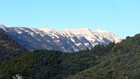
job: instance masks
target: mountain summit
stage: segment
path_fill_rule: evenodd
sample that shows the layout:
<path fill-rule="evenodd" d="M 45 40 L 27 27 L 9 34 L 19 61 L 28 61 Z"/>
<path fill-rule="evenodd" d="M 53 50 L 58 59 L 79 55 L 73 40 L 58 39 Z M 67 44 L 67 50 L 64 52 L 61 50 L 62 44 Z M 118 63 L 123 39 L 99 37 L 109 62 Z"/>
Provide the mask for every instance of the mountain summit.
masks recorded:
<path fill-rule="evenodd" d="M 11 37 L 16 41 L 23 45 L 26 48 L 30 50 L 39 50 L 43 49 L 54 50 L 58 50 L 66 52 L 74 52 L 87 49 L 88 48 L 92 48 L 96 45 L 100 44 L 101 45 L 106 45 L 110 43 L 110 42 L 114 42 L 117 43 L 121 41 L 121 39 L 117 36 L 114 34 L 113 34 L 110 32 L 102 30 L 95 30 L 95 31 L 90 29 L 84 28 L 80 29 L 68 30 L 64 30 L 58 31 L 53 29 L 43 28 L 34 28 L 16 27 L 5 27 L 4 25 L 0 25 L 0 29 L 2 29 Z"/>

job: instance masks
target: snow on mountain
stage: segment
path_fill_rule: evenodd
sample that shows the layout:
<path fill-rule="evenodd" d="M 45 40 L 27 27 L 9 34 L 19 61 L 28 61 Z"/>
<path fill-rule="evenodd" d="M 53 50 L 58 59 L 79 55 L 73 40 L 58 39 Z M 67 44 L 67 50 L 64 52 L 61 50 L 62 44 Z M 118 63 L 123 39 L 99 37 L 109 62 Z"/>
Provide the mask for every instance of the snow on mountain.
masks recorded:
<path fill-rule="evenodd" d="M 66 36 L 73 38 L 71 37 L 76 36 L 77 36 L 79 40 L 81 40 L 83 44 L 82 38 L 83 40 L 83 38 L 87 39 L 88 42 L 84 42 L 84 45 L 87 47 L 89 48 L 94 46 L 100 43 L 101 44 L 106 45 L 110 43 L 110 42 L 114 42 L 117 43 L 121 41 L 121 39 L 117 36 L 114 34 L 113 34 L 110 32 L 103 30 L 97 30 L 93 31 L 89 29 L 85 28 L 81 28 L 83 29 L 70 30 L 66 30 L 62 31 L 59 32 L 63 35 L 68 35 Z M 92 46 L 91 46 L 88 47 L 88 45 L 90 45 L 90 42 Z M 73 41 L 74 43 L 75 41 L 73 39 L 72 39 Z"/>
<path fill-rule="evenodd" d="M 58 31 L 62 34 L 71 35 L 92 35 L 92 33 L 90 29 L 84 28 L 79 28 L 81 29 L 68 30 Z"/>
<path fill-rule="evenodd" d="M 110 32 L 103 30 L 96 30 L 93 32 L 96 36 L 100 36 L 102 39 L 101 40 L 104 38 L 108 39 L 112 42 L 113 42 L 117 43 L 121 41 L 120 37 L 116 36 L 118 35 L 113 34 Z"/>
<path fill-rule="evenodd" d="M 114 34 L 113 34 L 110 32 L 102 30 L 91 30 L 86 28 L 70 30 L 64 30 L 58 31 L 53 29 L 43 28 L 34 28 L 16 27 L 9 27 L 1 26 L 0 24 L 0 28 L 1 28 L 6 32 L 15 40 L 21 44 L 25 47 L 30 50 L 39 50 L 43 49 L 54 50 L 58 50 L 66 52 L 72 52 L 77 51 L 84 50 L 88 48 L 92 48 L 96 45 L 100 44 L 101 45 L 106 45 L 110 43 L 110 42 L 114 42 L 117 43 L 121 41 L 121 39 L 117 36 Z"/>
<path fill-rule="evenodd" d="M 5 30 L 3 31 L 7 31 L 6 27 L 5 26 L 0 24 L 0 29 Z"/>
<path fill-rule="evenodd" d="M 54 32 L 55 32 L 55 30 L 47 28 L 38 28 L 38 29 L 43 31 L 47 33 Z"/>

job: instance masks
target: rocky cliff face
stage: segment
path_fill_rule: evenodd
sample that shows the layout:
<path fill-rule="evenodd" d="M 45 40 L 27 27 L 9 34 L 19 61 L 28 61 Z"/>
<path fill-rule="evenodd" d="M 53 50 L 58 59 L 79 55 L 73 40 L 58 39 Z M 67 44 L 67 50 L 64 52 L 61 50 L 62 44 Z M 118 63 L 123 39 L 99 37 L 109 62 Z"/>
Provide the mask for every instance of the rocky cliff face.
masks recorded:
<path fill-rule="evenodd" d="M 14 79 L 23 79 L 21 75 L 17 74 L 14 76 L 11 77 Z"/>
<path fill-rule="evenodd" d="M 54 50 L 58 50 L 66 52 L 74 52 L 87 49 L 88 47 L 89 49 L 99 44 L 102 45 L 106 45 L 110 43 L 110 42 L 114 42 L 116 43 L 121 41 L 121 39 L 117 36 L 114 34 L 113 34 L 110 32 L 102 30 L 96 30 L 94 31 L 89 29 L 83 28 L 85 29 L 66 30 L 58 31 L 52 29 L 44 28 L 34 28 L 16 27 L 6 27 L 2 25 L 0 25 L 0 28 L 3 29 L 4 32 L 9 33 L 7 34 L 13 38 L 13 39 L 21 44 L 26 48 L 30 50 L 38 50 L 43 49 Z"/>

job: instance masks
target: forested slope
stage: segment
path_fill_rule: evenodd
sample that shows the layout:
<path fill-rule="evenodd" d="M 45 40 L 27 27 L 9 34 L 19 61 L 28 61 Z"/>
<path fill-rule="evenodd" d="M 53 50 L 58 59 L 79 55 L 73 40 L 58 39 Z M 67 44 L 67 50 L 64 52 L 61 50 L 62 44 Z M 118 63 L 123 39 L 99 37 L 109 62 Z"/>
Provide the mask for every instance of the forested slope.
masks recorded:
<path fill-rule="evenodd" d="M 115 45 L 110 51 L 110 55 L 108 55 L 107 59 L 103 61 L 99 64 L 88 69 L 82 72 L 78 73 L 77 74 L 72 76 L 66 79 L 140 79 L 140 34 L 138 34 L 134 37 L 127 37 L 127 39 L 123 41 L 119 44 Z"/>
<path fill-rule="evenodd" d="M 21 45 L 16 42 L 7 35 L 1 32 L 0 33 L 0 63 L 4 61 L 14 59 L 22 56 L 23 55 L 29 51 L 26 49 Z"/>

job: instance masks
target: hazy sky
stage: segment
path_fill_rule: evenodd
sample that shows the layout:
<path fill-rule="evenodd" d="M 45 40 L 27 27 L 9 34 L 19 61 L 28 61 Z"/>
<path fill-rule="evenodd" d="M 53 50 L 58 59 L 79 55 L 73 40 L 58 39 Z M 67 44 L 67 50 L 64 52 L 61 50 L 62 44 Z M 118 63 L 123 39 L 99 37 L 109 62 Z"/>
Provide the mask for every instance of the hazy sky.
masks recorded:
<path fill-rule="evenodd" d="M 127 36 L 135 35 L 136 33 L 140 33 L 140 0 L 0 0 L 0 24 L 3 24 L 7 26 L 20 26 L 24 27 L 41 28 L 51 28 L 59 30 L 66 29 L 85 28 L 89 28 L 94 30 L 96 29 L 100 29 L 107 30 L 114 33 L 123 38 Z"/>

